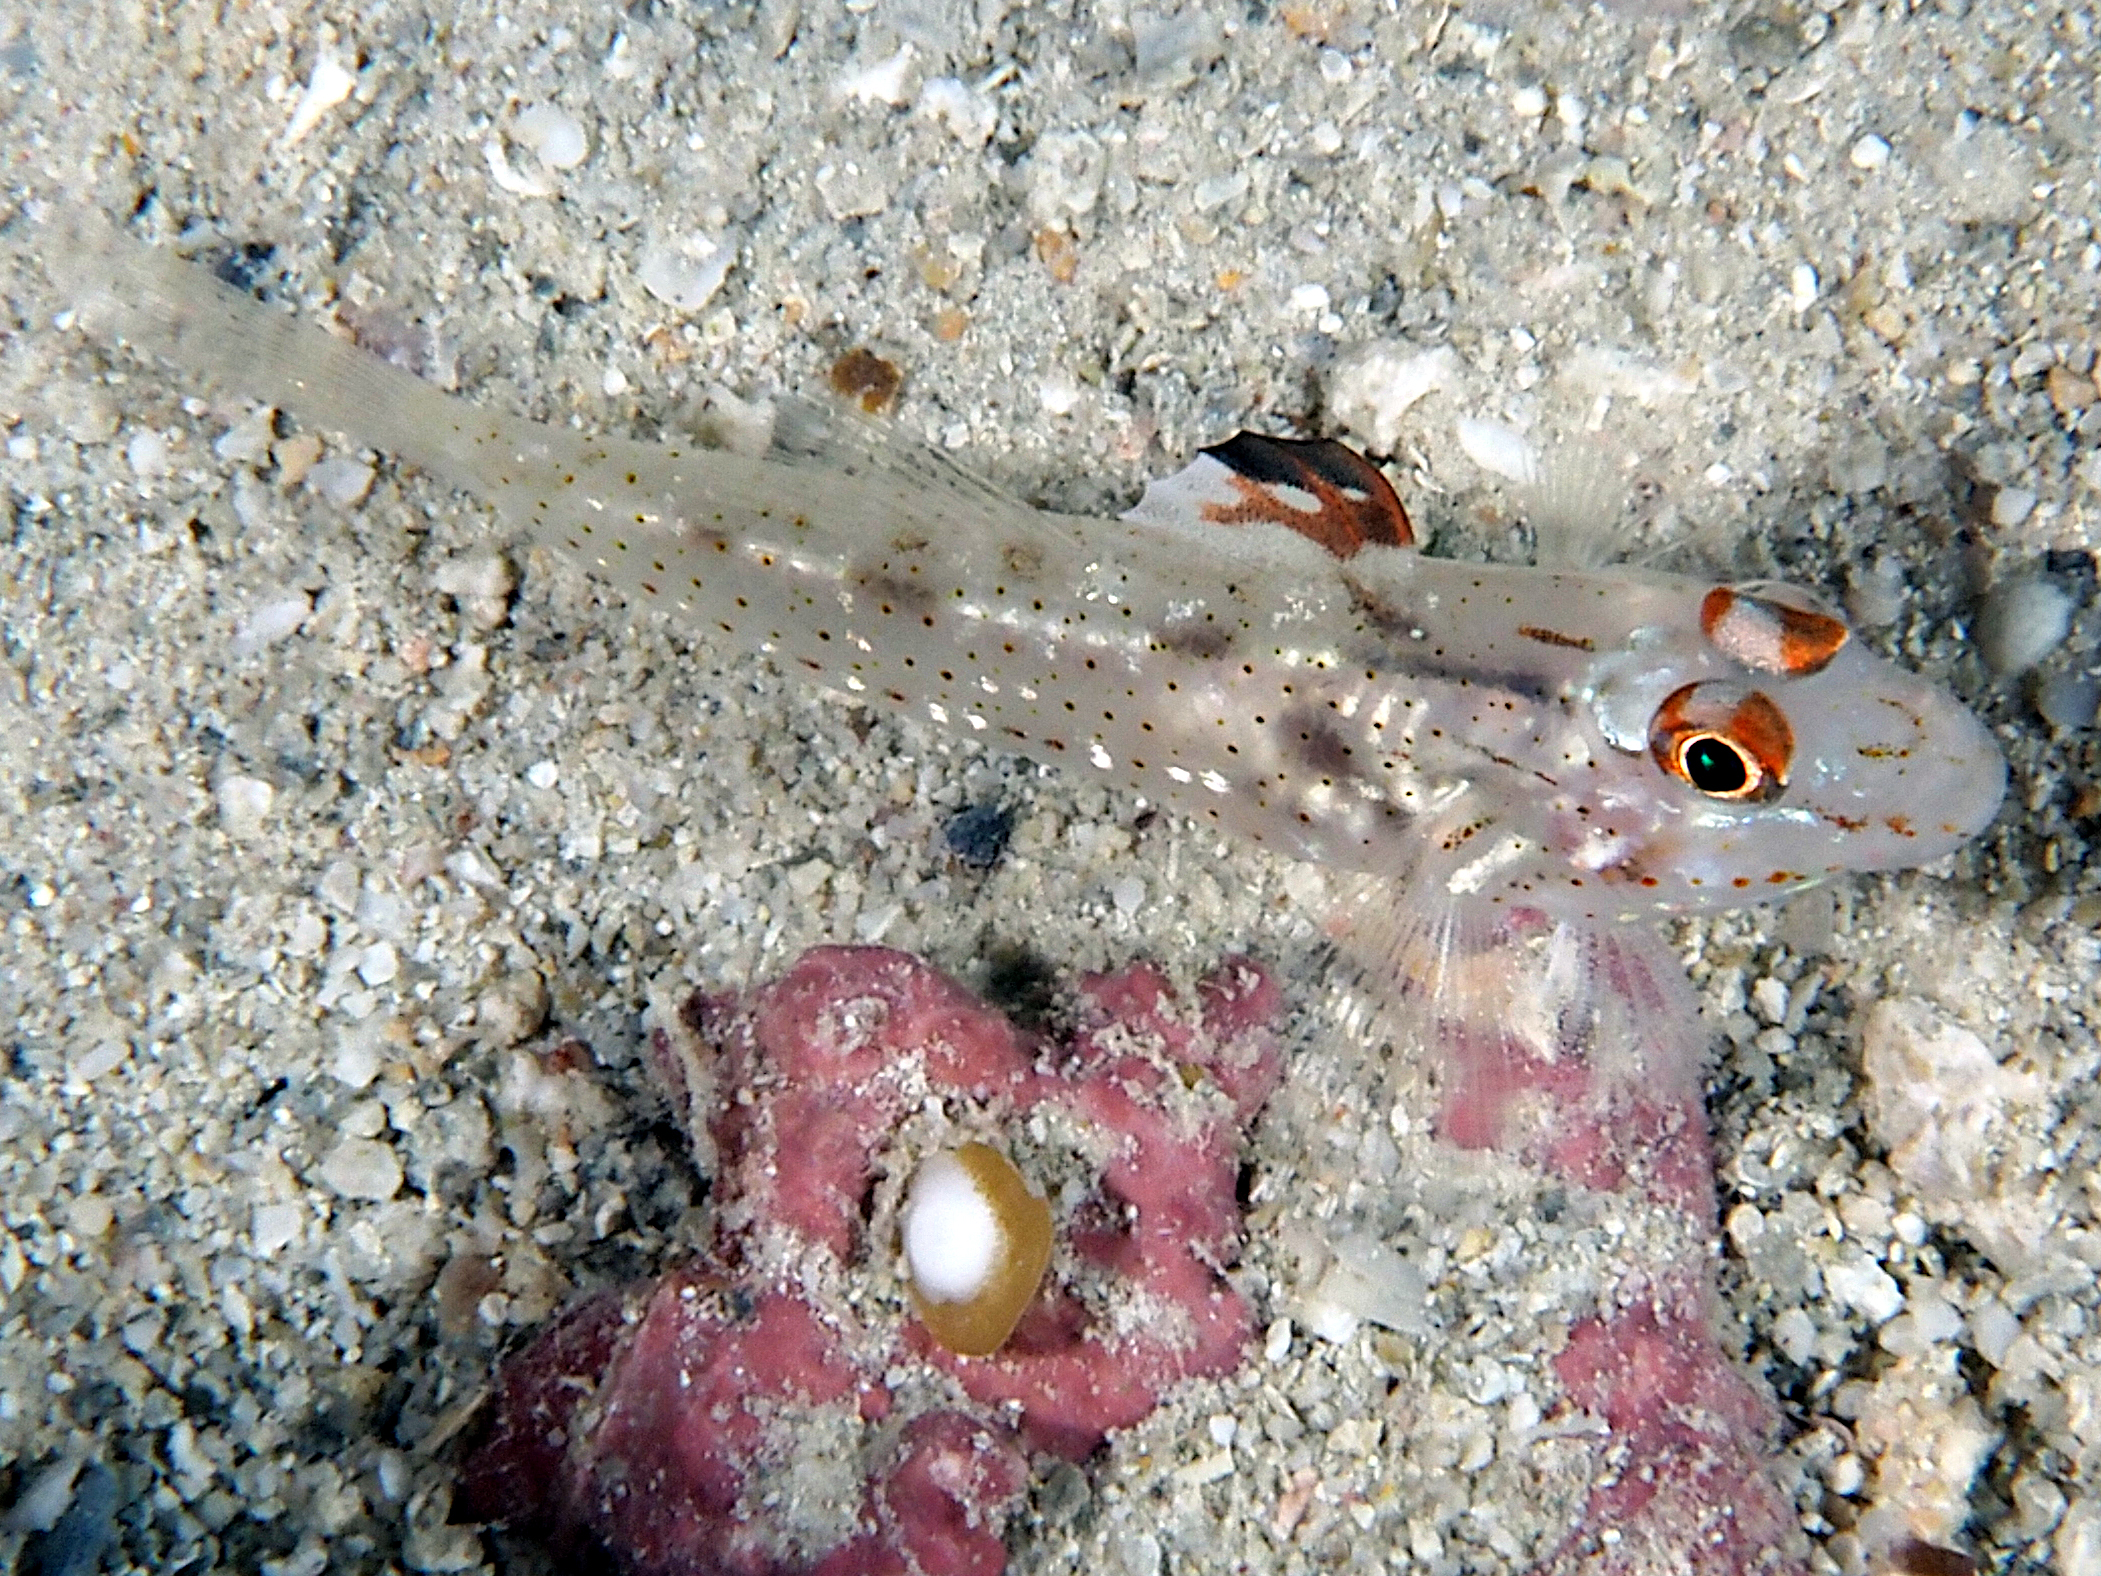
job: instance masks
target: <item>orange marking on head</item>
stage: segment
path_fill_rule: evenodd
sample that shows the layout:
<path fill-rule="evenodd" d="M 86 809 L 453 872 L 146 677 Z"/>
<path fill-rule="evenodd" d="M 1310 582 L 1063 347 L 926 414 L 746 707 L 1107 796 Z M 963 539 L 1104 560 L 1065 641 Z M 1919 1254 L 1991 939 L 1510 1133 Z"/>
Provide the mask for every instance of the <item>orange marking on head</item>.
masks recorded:
<path fill-rule="evenodd" d="M 1850 638 L 1846 624 L 1830 615 L 1769 596 L 1720 585 L 1710 590 L 1702 600 L 1700 615 L 1702 629 L 1716 648 L 1751 670 L 1800 678 L 1822 671 Z"/>

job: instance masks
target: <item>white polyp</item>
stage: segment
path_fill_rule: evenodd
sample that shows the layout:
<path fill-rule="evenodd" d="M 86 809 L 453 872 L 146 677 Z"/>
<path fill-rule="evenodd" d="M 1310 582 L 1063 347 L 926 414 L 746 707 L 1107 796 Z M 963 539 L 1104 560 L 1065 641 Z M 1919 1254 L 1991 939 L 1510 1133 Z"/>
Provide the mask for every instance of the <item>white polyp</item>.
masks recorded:
<path fill-rule="evenodd" d="M 990 1277 L 1001 1249 L 1002 1233 L 991 1203 L 979 1189 L 966 1167 L 951 1153 L 936 1153 L 923 1163 L 913 1179 L 903 1221 L 903 1240 L 909 1275 L 920 1295 L 934 1302 L 963 1302 L 980 1294 Z"/>

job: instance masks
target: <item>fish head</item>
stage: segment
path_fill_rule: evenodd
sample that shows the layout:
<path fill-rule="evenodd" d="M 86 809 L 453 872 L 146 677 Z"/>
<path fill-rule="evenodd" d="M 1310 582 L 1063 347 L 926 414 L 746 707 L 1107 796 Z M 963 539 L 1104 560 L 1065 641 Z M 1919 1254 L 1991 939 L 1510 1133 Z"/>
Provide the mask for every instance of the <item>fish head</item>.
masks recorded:
<path fill-rule="evenodd" d="M 1711 910 L 1776 899 L 1844 874 L 1918 867 L 1960 848 L 1992 822 L 2006 790 L 2005 759 L 1986 725 L 1948 690 L 1869 651 L 1823 601 L 1802 588 L 1766 582 L 1720 587 L 1681 582 L 1674 592 L 1653 583 L 1628 599 L 1628 619 L 1564 691 L 1556 758 L 1549 789 L 1518 797 L 1502 823 L 1504 860 L 1483 853 L 1459 880 L 1502 901 L 1593 918 Z"/>

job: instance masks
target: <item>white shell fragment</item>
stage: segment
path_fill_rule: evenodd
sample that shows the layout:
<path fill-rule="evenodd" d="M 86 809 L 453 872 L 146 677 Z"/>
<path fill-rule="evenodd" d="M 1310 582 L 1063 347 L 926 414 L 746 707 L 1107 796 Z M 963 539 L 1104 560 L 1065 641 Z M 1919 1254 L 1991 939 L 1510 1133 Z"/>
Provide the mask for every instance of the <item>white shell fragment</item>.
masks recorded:
<path fill-rule="evenodd" d="M 68 1065 L 68 1083 L 77 1087 L 86 1087 L 116 1071 L 132 1059 L 132 1050 L 128 1041 L 113 1039 L 100 1042 L 70 1059 Z"/>
<path fill-rule="evenodd" d="M 637 258 L 636 275 L 643 286 L 655 299 L 680 312 L 697 313 L 719 291 L 736 256 L 736 245 L 729 238 L 715 239 L 698 234 L 650 246 Z"/>
<path fill-rule="evenodd" d="M 1855 168 L 1867 171 L 1879 170 L 1887 164 L 1891 153 L 1890 144 L 1879 135 L 1870 133 L 1862 136 L 1852 145 L 1849 154 L 1849 161 Z"/>
<path fill-rule="evenodd" d="M 282 136 L 282 146 L 290 147 L 305 138 L 329 111 L 349 97 L 356 84 L 357 76 L 342 65 L 332 48 L 324 47 L 317 56 L 307 85 Z"/>
<path fill-rule="evenodd" d="M 1926 1198 L 1958 1200 L 1976 1196 L 1987 1185 L 1989 1160 L 2016 1112 L 2043 1095 L 2036 1076 L 2000 1064 L 1977 1033 L 1946 1018 L 1928 1002 L 1913 997 L 1879 1001 L 1869 1014 L 1863 1037 L 1864 1111 L 1872 1138 L 1887 1150 L 1890 1169 L 1909 1187 Z"/>
<path fill-rule="evenodd" d="M 923 85 L 916 105 L 916 112 L 938 123 L 959 141 L 971 146 L 981 146 L 995 134 L 998 122 L 997 106 L 988 95 L 974 91 L 956 77 L 940 77 L 927 80 Z"/>
<path fill-rule="evenodd" d="M 864 104 L 905 105 L 911 98 L 908 82 L 915 47 L 906 41 L 890 56 L 882 60 L 850 70 L 837 79 L 833 86 L 833 96 L 838 102 L 852 101 Z"/>
<path fill-rule="evenodd" d="M 1082 388 L 1077 378 L 1067 370 L 1060 368 L 1052 372 L 1041 381 L 1039 388 L 1040 402 L 1045 413 L 1055 416 L 1068 416 L 1077 408 L 1082 396 Z"/>
<path fill-rule="evenodd" d="M 1992 524 L 2006 528 L 2018 526 L 2026 521 L 2038 502 L 2038 495 L 2032 489 L 2010 486 L 1997 488 L 1992 500 L 1991 511 Z"/>
<path fill-rule="evenodd" d="M 1789 290 L 1790 303 L 1796 312 L 1806 312 L 1818 299 L 1821 287 L 1817 269 L 1805 262 L 1795 264 L 1790 273 Z"/>
<path fill-rule="evenodd" d="M 1576 351 L 1564 368 L 1564 376 L 1574 385 L 1594 395 L 1633 398 L 1645 407 L 1691 394 L 1699 387 L 1696 370 L 1666 366 L 1629 351 L 1615 347 L 1593 346 Z"/>
<path fill-rule="evenodd" d="M 274 804 L 275 788 L 267 781 L 239 775 L 229 775 L 219 781 L 215 789 L 215 799 L 222 824 L 229 833 L 238 838 L 252 837 L 260 831 Z"/>
<path fill-rule="evenodd" d="M 1040 225 L 1053 225 L 1091 212 L 1097 202 L 1107 170 L 1107 153 L 1100 141 L 1087 131 L 1069 130 L 1046 134 L 1037 141 L 1025 166 L 1030 214 Z"/>
<path fill-rule="evenodd" d="M 454 598 L 473 627 L 490 630 L 504 623 L 509 596 L 516 588 L 516 575 L 507 559 L 497 552 L 467 554 L 442 564 L 432 576 L 432 585 L 440 594 Z"/>
<path fill-rule="evenodd" d="M 1462 452 L 1478 466 L 1503 479 L 1529 484 L 1539 479 L 1539 460 L 1537 452 L 1528 440 L 1515 429 L 1502 423 L 1478 418 L 1462 418 L 1457 425 L 1457 435 Z"/>
<path fill-rule="evenodd" d="M 1863 1256 L 1845 1259 L 1825 1268 L 1823 1276 L 1828 1293 L 1840 1303 L 1865 1317 L 1872 1324 L 1879 1325 L 1894 1317 L 1904 1307 L 1904 1294 L 1893 1277 Z"/>
<path fill-rule="evenodd" d="M 401 1162 L 391 1146 L 373 1139 L 346 1136 L 318 1166 L 320 1179 L 339 1195 L 348 1199 L 379 1202 L 392 1198 L 401 1188 L 404 1178 Z"/>
<path fill-rule="evenodd" d="M 1419 1268 L 1369 1233 L 1354 1233 L 1333 1244 L 1334 1257 L 1307 1298 L 1304 1310 L 1309 1330 L 1330 1343 L 1349 1340 L 1363 1321 L 1405 1334 L 1427 1335 L 1435 1328 L 1428 1302 L 1428 1286 Z"/>
<path fill-rule="evenodd" d="M 259 406 L 226 430 L 213 444 L 213 455 L 224 461 L 260 464 L 267 458 L 274 435 L 275 408 L 268 406 Z"/>
<path fill-rule="evenodd" d="M 541 104 L 530 107 L 519 114 L 511 129 L 512 139 L 532 154 L 550 170 L 562 171 L 578 167 L 588 155 L 589 143 L 585 130 L 575 117 L 554 104 Z"/>
<path fill-rule="evenodd" d="M 500 189 L 514 196 L 552 197 L 558 189 L 551 171 L 542 173 L 521 173 L 512 166 L 500 144 L 492 139 L 483 145 L 483 154 L 492 178 Z"/>
<path fill-rule="evenodd" d="M 168 468 L 169 445 L 165 437 L 152 429 L 141 429 L 128 441 L 125 452 L 127 462 L 135 475 L 143 479 L 164 475 Z"/>
<path fill-rule="evenodd" d="M 312 596 L 302 591 L 275 598 L 253 609 L 237 627 L 232 641 L 235 654 L 249 654 L 276 645 L 297 632 L 312 612 Z"/>
<path fill-rule="evenodd" d="M 1433 391 L 1450 386 L 1458 374 L 1457 356 L 1448 346 L 1422 350 L 1399 340 L 1369 345 L 1349 356 L 1338 370 L 1331 387 L 1331 407 L 1338 421 L 1367 443 L 1374 453 L 1391 455 L 1399 441 L 1403 417 L 1410 407 Z"/>
<path fill-rule="evenodd" d="M 375 474 L 373 466 L 339 456 L 319 462 L 306 476 L 306 484 L 339 508 L 352 508 L 367 496 Z"/>
<path fill-rule="evenodd" d="M 297 1205 L 289 1203 L 258 1204 L 252 1211 L 250 1232 L 253 1251 L 260 1257 L 267 1259 L 297 1241 L 301 1228 L 301 1214 Z"/>

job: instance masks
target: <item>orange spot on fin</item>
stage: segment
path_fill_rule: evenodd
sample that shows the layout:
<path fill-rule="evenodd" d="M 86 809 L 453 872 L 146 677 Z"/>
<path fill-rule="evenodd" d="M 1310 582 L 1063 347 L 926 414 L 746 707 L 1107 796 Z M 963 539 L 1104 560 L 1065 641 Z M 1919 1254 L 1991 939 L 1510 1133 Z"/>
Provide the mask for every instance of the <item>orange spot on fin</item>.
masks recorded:
<path fill-rule="evenodd" d="M 1286 526 L 1346 560 L 1365 546 L 1411 547 L 1416 543 L 1406 511 L 1385 475 L 1363 455 L 1333 440 L 1286 440 L 1243 431 L 1225 442 L 1200 451 L 1227 468 L 1232 498 L 1203 503 L 1200 517 L 1220 524 L 1276 523 Z"/>

